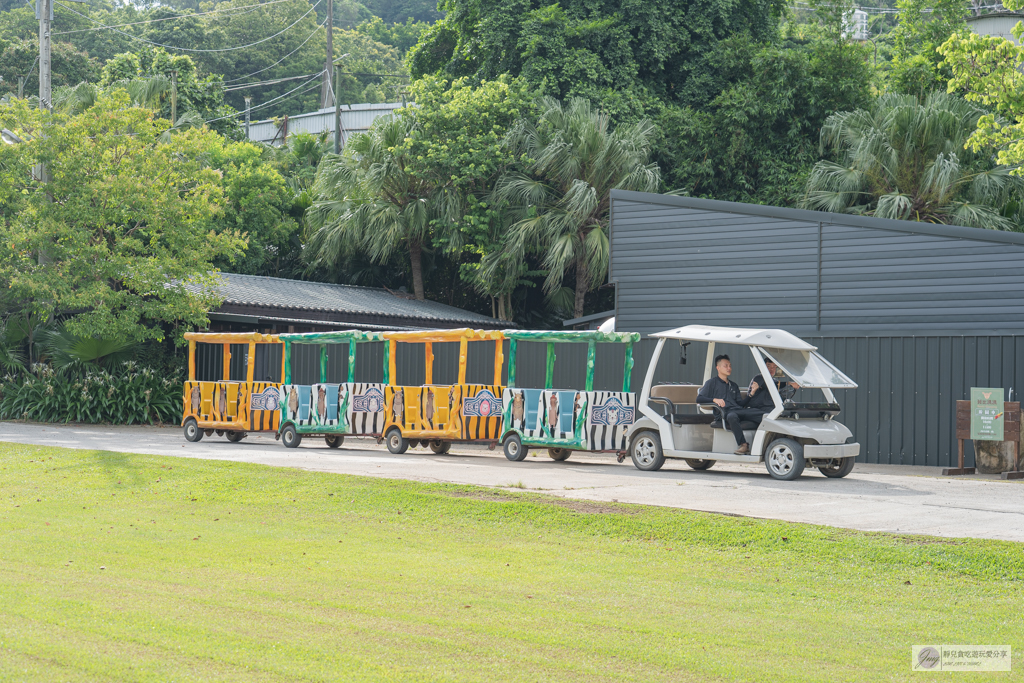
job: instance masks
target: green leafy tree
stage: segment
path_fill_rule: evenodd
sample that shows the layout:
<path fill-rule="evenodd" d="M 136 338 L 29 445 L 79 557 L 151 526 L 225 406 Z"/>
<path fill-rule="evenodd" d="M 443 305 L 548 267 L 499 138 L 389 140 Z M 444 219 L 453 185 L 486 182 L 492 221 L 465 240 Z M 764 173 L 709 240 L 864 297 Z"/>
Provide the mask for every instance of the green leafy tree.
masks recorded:
<path fill-rule="evenodd" d="M 333 44 L 340 74 L 334 88 L 341 103 L 363 103 L 393 102 L 398 100 L 402 89 L 408 79 L 408 70 L 399 51 L 394 47 L 379 42 L 365 34 L 355 30 L 336 30 Z M 390 76 L 377 76 L 373 74 L 387 74 Z"/>
<path fill-rule="evenodd" d="M 610 190 L 617 189 L 652 192 L 658 188 L 661 180 L 657 165 L 649 162 L 654 125 L 646 120 L 612 129 L 609 116 L 594 109 L 589 101 L 577 97 L 564 104 L 551 98 L 543 98 L 537 121 L 524 120 L 509 134 L 509 143 L 514 152 L 523 156 L 526 172 L 511 171 L 499 181 L 496 194 L 517 210 L 520 218 L 511 227 L 505 248 L 486 261 L 487 277 L 509 277 L 514 274 L 505 267 L 510 253 L 521 259 L 529 250 L 540 248 L 544 252 L 543 264 L 548 272 L 544 287 L 549 294 L 559 289 L 570 272 L 575 282 L 573 312 L 575 318 L 583 315 L 585 295 L 605 280 L 609 259 L 608 225 L 610 214 Z"/>
<path fill-rule="evenodd" d="M 818 158 L 818 132 L 827 117 L 837 111 L 857 109 L 869 105 L 871 75 L 864 48 L 854 45 L 839 45 L 829 40 L 816 40 L 808 44 L 757 44 L 742 37 L 721 42 L 714 64 L 723 77 L 723 88 L 714 99 L 700 107 L 665 106 L 657 120 L 660 131 L 654 154 L 663 171 L 664 184 L 671 189 L 722 200 L 784 205 L 791 204 L 801 195 L 808 170 Z"/>
<path fill-rule="evenodd" d="M 405 251 L 408 255 L 414 293 L 417 300 L 425 299 L 423 268 L 424 252 L 431 249 L 433 236 L 432 223 L 436 217 L 443 217 L 443 208 L 433 183 L 410 172 L 412 160 L 402 144 L 413 134 L 416 124 L 415 116 L 399 115 L 378 118 L 366 133 L 353 136 L 341 156 L 329 155 L 319 165 L 314 186 L 314 203 L 307 213 L 307 225 L 310 234 L 307 247 L 312 268 L 334 268 L 357 252 L 366 253 L 374 263 L 385 264 L 398 252 Z M 445 230 L 451 223 L 442 219 L 436 224 Z"/>
<path fill-rule="evenodd" d="M 386 23 L 404 22 L 410 19 L 427 22 L 439 19 L 442 15 L 438 8 L 438 0 L 365 0 L 364 4 L 370 12 L 379 17 Z"/>
<path fill-rule="evenodd" d="M 898 22 L 892 33 L 894 48 L 890 76 L 892 92 L 907 93 L 922 97 L 930 92 L 943 89 L 952 74 L 941 65 L 942 58 L 937 49 L 952 36 L 966 29 L 965 18 L 969 15 L 970 3 L 966 0 L 897 0 Z"/>
<path fill-rule="evenodd" d="M 944 93 L 930 93 L 923 102 L 914 96 L 890 94 L 880 97 L 871 108 L 835 114 L 826 121 L 821 133 L 822 152 L 835 154 L 841 161 L 822 160 L 815 165 L 807 184 L 804 206 L 817 210 L 866 214 L 886 218 L 962 225 L 994 229 L 1013 229 L 1013 222 L 1002 214 L 1020 188 L 1020 180 L 1012 175 L 1013 167 L 994 166 L 990 156 L 965 150 L 965 143 L 984 111 L 957 97 Z"/>
<path fill-rule="evenodd" d="M 966 98 L 994 111 L 981 116 L 977 126 L 967 143 L 973 152 L 994 151 L 1000 164 L 1019 167 L 1024 164 L 1024 73 L 1024 49 L 1010 41 L 999 37 L 963 33 L 954 35 L 938 49 L 944 58 L 944 66 L 950 69 L 952 76 L 948 84 L 949 92 L 964 92 Z M 1007 0 L 1005 4 L 1009 10 L 1024 7 L 1022 0 Z M 1013 32 L 1019 41 L 1024 31 L 1024 25 L 1018 23 Z"/>
<path fill-rule="evenodd" d="M 23 142 L 0 146 L 0 169 L 6 186 L 0 205 L 16 209 L 4 217 L 0 277 L 31 314 L 65 316 L 68 332 L 78 336 L 132 340 L 163 339 L 165 326 L 203 327 L 208 323 L 206 312 L 217 302 L 212 271 L 213 260 L 240 252 L 245 242 L 239 235 L 213 231 L 212 222 L 222 210 L 223 196 L 220 173 L 203 163 L 203 154 L 211 138 L 222 139 L 211 131 L 189 130 L 161 142 L 166 122 L 156 119 L 151 111 L 133 106 L 124 91 L 102 96 L 86 113 L 70 116 L 31 109 L 23 99 L 0 107 L 0 125 L 15 132 Z M 32 181 L 33 167 L 44 162 L 52 179 L 44 184 Z"/>
<path fill-rule="evenodd" d="M 721 87 L 719 75 L 710 60 L 719 41 L 740 33 L 761 41 L 773 38 L 783 3 L 772 0 L 757 2 L 750 0 L 612 0 L 597 4 L 583 0 L 561 0 L 544 4 L 530 0 L 444 0 L 439 6 L 447 15 L 427 30 L 408 58 L 415 78 L 429 73 L 491 81 L 504 73 L 522 77 L 541 94 L 563 99 L 575 96 L 586 97 L 617 120 L 636 120 L 655 110 L 660 100 L 694 106 L 711 100 Z"/>
<path fill-rule="evenodd" d="M 0 40 L 0 74 L 3 78 L 0 88 L 0 96 L 7 94 L 17 96 L 19 77 L 26 77 L 24 88 L 24 97 L 38 96 L 39 87 L 37 59 L 39 54 L 38 40 L 30 40 L 15 38 L 5 41 Z M 85 81 L 95 81 L 99 73 L 99 64 L 87 54 L 66 43 L 58 42 L 53 44 L 51 52 L 53 86 L 72 85 Z"/>
<path fill-rule="evenodd" d="M 403 23 L 386 24 L 380 17 L 375 16 L 355 27 L 357 31 L 366 35 L 376 41 L 396 48 L 403 57 L 419 40 L 423 33 L 429 28 L 430 24 L 422 21 L 415 21 L 410 17 Z"/>
<path fill-rule="evenodd" d="M 444 216 L 455 217 L 451 241 L 435 240 L 446 252 L 456 255 L 462 279 L 482 293 L 496 300 L 499 316 L 506 320 L 511 313 L 511 293 L 521 282 L 513 277 L 481 277 L 480 262 L 501 247 L 507 212 L 502 203 L 491 196 L 496 180 L 516 162 L 514 153 L 503 141 L 520 119 L 533 117 L 536 102 L 523 80 L 504 77 L 474 86 L 467 78 L 451 81 L 436 77 L 424 77 L 412 86 L 409 97 L 416 102 L 416 108 L 406 110 L 405 115 L 415 116 L 417 123 L 403 145 L 412 160 L 411 172 L 429 183 L 448 206 Z M 512 263 L 508 266 L 525 274 L 525 263 Z"/>

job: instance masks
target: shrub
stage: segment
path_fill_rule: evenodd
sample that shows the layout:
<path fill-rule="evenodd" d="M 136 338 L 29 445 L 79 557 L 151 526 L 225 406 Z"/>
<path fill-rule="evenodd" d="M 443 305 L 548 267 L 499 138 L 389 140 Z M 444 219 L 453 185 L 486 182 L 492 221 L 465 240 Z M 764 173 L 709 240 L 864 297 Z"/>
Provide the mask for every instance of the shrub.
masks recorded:
<path fill-rule="evenodd" d="M 149 368 L 139 368 L 134 362 L 125 362 L 114 372 L 103 370 L 73 371 L 57 371 L 46 365 L 35 365 L 32 372 L 6 376 L 0 383 L 0 419 L 23 419 L 44 422 L 66 422 L 133 424 L 180 423 L 182 415 L 182 383 L 177 377 L 164 377 Z"/>

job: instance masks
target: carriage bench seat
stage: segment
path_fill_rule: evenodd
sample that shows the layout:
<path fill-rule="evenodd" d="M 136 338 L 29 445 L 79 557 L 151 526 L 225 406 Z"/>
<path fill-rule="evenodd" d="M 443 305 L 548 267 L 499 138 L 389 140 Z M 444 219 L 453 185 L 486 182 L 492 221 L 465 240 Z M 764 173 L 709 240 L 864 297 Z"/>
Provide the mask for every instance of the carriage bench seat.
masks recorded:
<path fill-rule="evenodd" d="M 714 415 L 696 412 L 696 400 L 700 385 L 658 385 L 651 388 L 650 400 L 662 407 L 664 417 L 677 425 L 704 425 L 711 424 L 714 419 Z M 681 412 L 689 408 L 691 412 Z"/>

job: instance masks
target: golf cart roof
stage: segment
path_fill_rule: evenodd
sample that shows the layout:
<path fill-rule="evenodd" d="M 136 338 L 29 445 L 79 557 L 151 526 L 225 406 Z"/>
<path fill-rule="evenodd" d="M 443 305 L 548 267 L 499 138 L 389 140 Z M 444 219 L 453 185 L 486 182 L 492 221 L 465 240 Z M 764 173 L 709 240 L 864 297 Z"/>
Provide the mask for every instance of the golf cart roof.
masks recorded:
<path fill-rule="evenodd" d="M 756 329 L 721 327 L 698 325 L 690 325 L 653 334 L 653 338 L 660 338 L 721 343 L 782 349 L 808 351 L 817 350 L 812 345 L 786 331 L 777 329 Z"/>

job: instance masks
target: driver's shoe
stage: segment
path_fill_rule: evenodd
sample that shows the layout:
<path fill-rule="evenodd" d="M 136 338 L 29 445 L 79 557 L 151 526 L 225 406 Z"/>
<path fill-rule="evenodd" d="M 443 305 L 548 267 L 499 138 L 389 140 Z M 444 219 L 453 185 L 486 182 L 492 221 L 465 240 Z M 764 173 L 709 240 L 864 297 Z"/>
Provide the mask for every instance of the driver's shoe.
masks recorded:
<path fill-rule="evenodd" d="M 740 455 L 746 455 L 750 454 L 750 448 L 748 443 L 743 443 L 733 454 Z"/>

